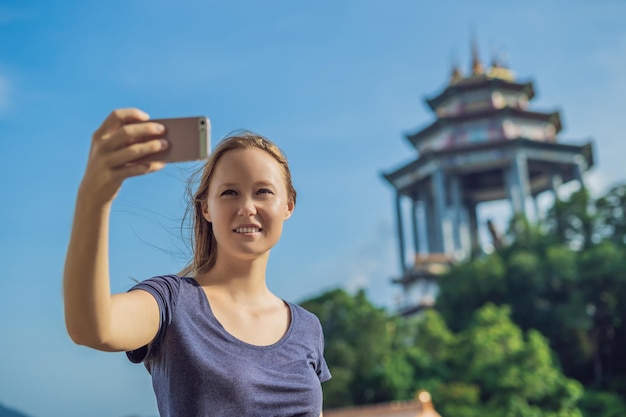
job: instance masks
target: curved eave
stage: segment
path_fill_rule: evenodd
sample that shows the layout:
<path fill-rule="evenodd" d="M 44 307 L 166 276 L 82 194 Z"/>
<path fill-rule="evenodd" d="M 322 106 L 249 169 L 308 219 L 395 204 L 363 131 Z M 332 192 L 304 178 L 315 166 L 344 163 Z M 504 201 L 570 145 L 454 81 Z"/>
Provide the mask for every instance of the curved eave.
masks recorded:
<path fill-rule="evenodd" d="M 529 101 L 533 99 L 535 95 L 534 87 L 532 82 L 518 83 L 496 78 L 491 78 L 485 76 L 478 78 L 470 78 L 464 79 L 454 84 L 449 85 L 438 95 L 432 98 L 426 98 L 425 101 L 433 112 L 443 103 L 452 96 L 464 92 L 485 89 L 501 90 L 518 92 L 522 92 L 526 94 Z"/>
<path fill-rule="evenodd" d="M 384 179 L 401 194 L 409 195 L 410 190 L 414 184 L 408 184 L 399 189 L 397 187 L 397 182 L 400 178 L 422 170 L 427 169 L 426 165 L 430 163 L 437 164 L 437 161 L 445 157 L 452 155 L 483 151 L 491 149 L 516 147 L 520 146 L 529 150 L 564 152 L 570 154 L 578 154 L 584 157 L 586 164 L 586 168 L 589 169 L 595 165 L 595 161 L 592 142 L 581 145 L 562 143 L 541 142 L 519 137 L 518 139 L 506 140 L 495 142 L 488 142 L 470 145 L 465 147 L 435 151 L 429 152 L 421 155 L 416 159 L 390 172 L 380 174 Z M 413 181 L 418 182 L 424 179 L 420 176 L 416 176 Z M 425 173 L 426 177 L 431 174 Z"/>
<path fill-rule="evenodd" d="M 428 126 L 413 134 L 407 134 L 406 137 L 412 145 L 416 147 L 423 138 L 428 136 L 440 129 L 444 127 L 472 120 L 476 120 L 490 118 L 497 116 L 512 116 L 520 118 L 539 120 L 550 122 L 555 126 L 555 133 L 559 133 L 562 129 L 562 125 L 559 111 L 547 113 L 524 110 L 508 107 L 504 107 L 499 109 L 489 109 L 484 111 L 440 118 Z"/>
<path fill-rule="evenodd" d="M 436 160 L 438 156 L 436 152 L 429 152 L 419 156 L 414 160 L 390 172 L 385 173 L 381 173 L 381 176 L 393 187 L 397 189 L 396 184 L 396 180 L 401 177 L 412 172 L 416 172 L 422 168 L 431 161 Z"/>

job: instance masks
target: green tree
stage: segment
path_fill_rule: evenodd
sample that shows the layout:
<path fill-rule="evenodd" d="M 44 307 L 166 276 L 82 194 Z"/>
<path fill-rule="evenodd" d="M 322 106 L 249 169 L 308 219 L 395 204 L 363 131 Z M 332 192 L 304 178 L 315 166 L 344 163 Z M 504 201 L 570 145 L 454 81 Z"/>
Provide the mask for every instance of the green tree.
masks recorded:
<path fill-rule="evenodd" d="M 602 234 L 614 243 L 621 246 L 626 245 L 626 184 L 622 184 L 613 188 L 604 196 L 597 200 L 596 206 L 601 222 Z"/>
<path fill-rule="evenodd" d="M 341 289 L 337 289 L 323 294 L 318 297 L 303 302 L 302 306 L 318 316 L 323 327 L 326 341 L 325 356 L 334 377 L 324 385 L 324 401 L 326 406 L 332 407 L 388 401 L 403 395 L 407 388 L 408 382 L 402 380 L 405 367 L 401 357 L 394 357 L 393 344 L 394 326 L 387 313 L 384 309 L 376 307 L 368 301 L 364 291 L 359 291 L 353 296 Z M 406 372 L 407 379 L 410 374 Z"/>
<path fill-rule="evenodd" d="M 616 333 L 622 324 L 626 292 L 626 262 L 624 257 L 626 251 L 608 240 L 593 247 L 581 254 L 580 261 L 580 287 L 585 296 L 588 314 L 592 317 L 592 325 L 589 331 L 593 364 L 593 381 L 596 388 L 608 388 L 613 375 L 615 355 L 615 343 Z"/>
<path fill-rule="evenodd" d="M 548 212 L 547 223 L 548 228 L 553 236 L 561 243 L 566 243 L 579 248 L 585 248 L 602 239 L 604 235 L 604 231 L 602 214 L 598 209 L 596 205 L 597 201 L 592 198 L 589 192 L 586 188 L 583 188 L 571 194 L 568 199 L 555 201 L 552 209 Z"/>
<path fill-rule="evenodd" d="M 352 296 L 342 290 L 333 290 L 301 304 L 318 316 L 325 331 L 326 343 L 326 358 L 334 377 L 324 386 L 325 406 L 332 407 L 363 404 L 412 398 L 418 390 L 426 389 L 434 395 L 442 415 L 462 415 L 468 417 L 524 416 L 571 417 L 582 416 L 575 404 L 581 393 L 579 383 L 564 377 L 553 358 L 545 338 L 536 331 L 530 331 L 526 334 L 510 320 L 510 308 L 487 305 L 474 312 L 466 329 L 456 333 L 450 330 L 440 313 L 430 309 L 418 317 L 402 318 L 391 316 L 385 310 L 373 306 L 361 291 Z"/>
<path fill-rule="evenodd" d="M 618 395 L 610 392 L 602 391 L 587 390 L 580 402 L 580 407 L 585 417 L 623 417 L 626 409 L 626 402 Z"/>
<path fill-rule="evenodd" d="M 477 384 L 481 387 L 481 398 L 485 404 L 485 408 L 491 415 L 514 416 L 572 417 L 581 415 L 576 403 L 582 394 L 582 386 L 576 381 L 565 377 L 553 359 L 547 340 L 537 331 L 532 330 L 525 334 L 510 320 L 510 310 L 507 306 L 498 307 L 492 304 L 488 304 L 476 312 L 472 325 L 459 335 L 459 360 L 463 360 L 467 365 L 465 382 Z"/>
<path fill-rule="evenodd" d="M 440 293 L 437 299 L 437 309 L 443 316 L 452 329 L 456 331 L 464 329 L 469 325 L 473 313 L 488 301 L 499 304 L 508 302 L 508 289 L 506 281 L 506 272 L 504 260 L 498 252 L 488 256 L 478 258 L 453 266 L 449 272 L 439 278 Z"/>
<path fill-rule="evenodd" d="M 557 354 L 566 375 L 574 377 L 590 388 L 611 390 L 626 398 L 626 358 L 617 353 L 626 351 L 626 242 L 626 184 L 611 189 L 605 196 L 595 200 L 583 189 L 564 200 L 556 202 L 546 224 L 532 225 L 522 218 L 513 218 L 508 233 L 508 244 L 492 254 L 458 265 L 440 280 L 440 296 L 437 301 L 437 307 L 456 332 L 468 328 L 472 311 L 487 303 L 511 306 L 511 319 L 525 331 L 538 330 L 546 337 Z"/>
<path fill-rule="evenodd" d="M 416 389 L 428 389 L 437 400 L 437 407 L 442 415 L 453 415 L 491 417 L 509 416 L 566 417 L 582 416 L 576 404 L 582 393 L 582 387 L 576 380 L 565 378 L 554 358 L 547 341 L 539 332 L 532 330 L 525 334 L 510 318 L 510 309 L 505 306 L 499 307 L 488 303 L 474 313 L 470 325 L 463 331 L 455 334 L 448 329 L 440 314 L 435 311 L 424 313 L 418 326 L 419 334 L 411 358 Z"/>

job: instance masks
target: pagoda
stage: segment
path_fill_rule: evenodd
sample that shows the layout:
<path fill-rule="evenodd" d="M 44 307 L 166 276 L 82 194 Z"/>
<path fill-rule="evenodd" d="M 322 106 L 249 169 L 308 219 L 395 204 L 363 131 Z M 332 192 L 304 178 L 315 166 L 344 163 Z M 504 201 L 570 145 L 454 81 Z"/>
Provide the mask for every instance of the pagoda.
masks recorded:
<path fill-rule="evenodd" d="M 557 136 L 562 129 L 560 113 L 530 110 L 529 103 L 536 96 L 532 81 L 517 81 L 513 72 L 496 60 L 487 68 L 481 63 L 474 43 L 470 73 L 464 75 L 456 65 L 444 90 L 425 101 L 436 117 L 433 122 L 406 137 L 417 152 L 417 157 L 411 162 L 392 171 L 383 173 L 383 177 L 395 190 L 397 233 L 402 275 L 392 281 L 403 286 L 402 314 L 411 314 L 434 303 L 437 291 L 436 278 L 450 263 L 480 252 L 477 206 L 481 203 L 508 199 L 514 215 L 528 216 L 527 203 L 533 203 L 537 211 L 537 196 L 548 190 L 556 196 L 559 185 L 576 180 L 584 187 L 583 175 L 594 163 L 591 142 L 580 145 L 559 143 Z M 405 234 L 412 235 L 412 251 L 405 246 Z M 410 217 L 410 233 L 405 232 L 405 216 Z M 408 263 L 406 253 L 416 254 Z"/>

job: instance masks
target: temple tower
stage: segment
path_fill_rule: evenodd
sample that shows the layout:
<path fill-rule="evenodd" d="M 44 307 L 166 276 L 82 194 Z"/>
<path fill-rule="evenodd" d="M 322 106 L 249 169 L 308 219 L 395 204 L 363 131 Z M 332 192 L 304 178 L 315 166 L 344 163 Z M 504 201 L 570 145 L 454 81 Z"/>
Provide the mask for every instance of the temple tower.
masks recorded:
<path fill-rule="evenodd" d="M 402 275 L 392 281 L 403 286 L 404 298 L 400 311 L 404 314 L 410 314 L 433 302 L 436 295 L 436 277 L 449 262 L 466 258 L 480 250 L 477 211 L 478 204 L 499 200 L 509 200 L 513 214 L 528 215 L 528 203 L 537 210 L 537 196 L 547 190 L 557 195 L 558 186 L 573 180 L 583 183 L 583 173 L 593 165 L 592 143 L 580 145 L 558 143 L 557 136 L 562 128 L 559 111 L 542 112 L 529 109 L 529 103 L 535 96 L 534 83 L 516 81 L 513 72 L 495 60 L 489 68 L 483 67 L 474 44 L 470 73 L 464 76 L 458 67 L 453 68 L 449 81 L 442 92 L 424 101 L 437 117 L 432 123 L 406 137 L 417 151 L 417 157 L 412 162 L 382 175 L 395 190 L 397 231 Z M 408 250 L 405 240 L 407 234 L 412 236 L 412 251 Z M 410 223 L 410 232 L 405 231 L 407 211 Z M 415 257 L 407 262 L 406 253 L 414 252 Z M 410 209 L 406 210 L 408 200 Z"/>

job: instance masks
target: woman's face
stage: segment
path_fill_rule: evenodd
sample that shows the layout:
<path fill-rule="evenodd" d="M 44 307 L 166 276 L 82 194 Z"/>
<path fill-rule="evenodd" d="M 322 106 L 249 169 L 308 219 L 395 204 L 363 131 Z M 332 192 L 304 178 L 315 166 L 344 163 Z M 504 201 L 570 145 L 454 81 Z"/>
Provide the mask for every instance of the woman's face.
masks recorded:
<path fill-rule="evenodd" d="M 283 173 L 280 165 L 271 155 L 262 150 L 254 148 L 227 151 L 216 164 L 209 185 L 208 196 L 202 212 L 206 220 L 211 221 L 218 248 L 218 258 L 226 254 L 243 259 L 253 259 L 268 252 L 278 241 L 282 232 L 283 223 L 292 213 L 294 206 L 293 202 L 289 201 Z"/>

